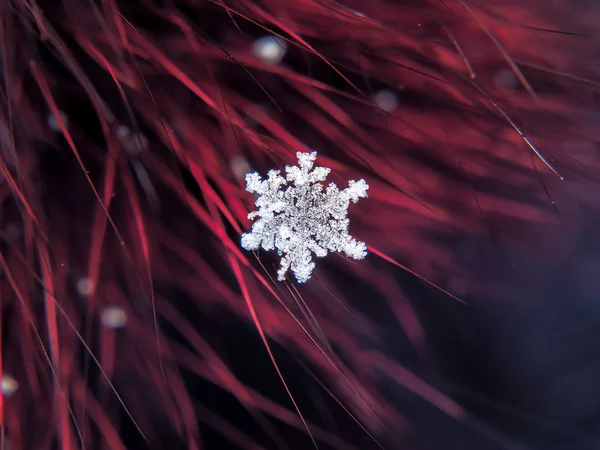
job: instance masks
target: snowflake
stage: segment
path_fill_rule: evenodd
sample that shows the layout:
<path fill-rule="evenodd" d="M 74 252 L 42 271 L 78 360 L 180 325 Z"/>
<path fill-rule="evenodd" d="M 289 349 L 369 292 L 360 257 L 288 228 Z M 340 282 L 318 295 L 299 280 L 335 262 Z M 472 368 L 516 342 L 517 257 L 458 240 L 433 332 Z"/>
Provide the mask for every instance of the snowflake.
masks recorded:
<path fill-rule="evenodd" d="M 355 203 L 361 198 L 366 198 L 368 186 L 365 180 L 351 181 L 346 189 L 340 190 L 334 183 L 330 183 L 325 190 L 321 182 L 325 180 L 331 169 L 324 167 L 315 167 L 312 171 L 317 152 L 305 153 L 297 152 L 299 166 L 285 166 L 286 177 L 281 176 L 279 170 L 268 171 L 268 178 L 263 181 L 258 173 L 250 173 L 246 175 L 247 191 L 259 195 L 255 203 L 259 210 L 249 214 L 248 218 L 253 220 L 260 216 L 260 219 L 253 223 L 252 231 L 242 235 L 241 246 L 247 250 L 255 250 L 261 247 L 267 251 L 276 249 L 282 258 L 278 276 L 279 281 L 285 280 L 285 275 L 290 266 L 299 283 L 305 283 L 310 277 L 315 266 L 312 256 L 312 252 L 318 257 L 325 257 L 329 251 L 342 252 L 353 259 L 363 259 L 368 253 L 365 243 L 357 241 L 348 234 L 349 221 L 347 215 L 350 200 Z"/>

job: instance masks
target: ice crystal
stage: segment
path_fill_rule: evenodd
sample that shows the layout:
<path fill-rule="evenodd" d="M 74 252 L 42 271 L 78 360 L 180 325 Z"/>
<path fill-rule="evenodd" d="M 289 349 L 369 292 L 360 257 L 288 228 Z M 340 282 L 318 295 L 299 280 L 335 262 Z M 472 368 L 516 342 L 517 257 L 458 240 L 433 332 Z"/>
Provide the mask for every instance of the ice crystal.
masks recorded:
<path fill-rule="evenodd" d="M 242 234 L 241 245 L 247 250 L 255 250 L 260 247 L 268 251 L 276 249 L 282 258 L 278 276 L 279 281 L 285 280 L 285 275 L 290 267 L 299 283 L 303 283 L 310 279 L 314 266 L 312 252 L 318 257 L 325 257 L 329 251 L 342 252 L 349 257 L 356 259 L 365 258 L 367 251 L 365 243 L 357 241 L 348 234 L 349 221 L 347 215 L 350 200 L 355 203 L 361 198 L 366 198 L 368 186 L 365 180 L 351 181 L 346 189 L 341 190 L 332 182 L 325 189 L 321 182 L 325 180 L 331 169 L 324 167 L 313 167 L 317 152 L 307 153 L 297 152 L 299 166 L 285 166 L 285 179 L 278 170 L 268 171 L 268 178 L 263 180 L 258 173 L 250 173 L 246 175 L 246 190 L 259 196 L 255 203 L 259 210 L 249 213 L 248 218 L 253 220 L 260 216 L 253 224 L 251 233 Z"/>

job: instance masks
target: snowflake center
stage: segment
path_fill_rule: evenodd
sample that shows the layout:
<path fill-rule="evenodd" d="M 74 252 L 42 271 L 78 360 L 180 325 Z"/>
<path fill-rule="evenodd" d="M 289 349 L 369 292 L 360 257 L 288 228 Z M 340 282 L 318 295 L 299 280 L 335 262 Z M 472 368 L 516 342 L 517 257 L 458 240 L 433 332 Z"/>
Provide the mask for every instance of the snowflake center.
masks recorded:
<path fill-rule="evenodd" d="M 250 214 L 249 218 L 261 217 L 252 225 L 252 231 L 242 236 L 242 246 L 248 250 L 255 250 L 261 247 L 266 250 L 276 249 L 282 257 L 278 280 L 284 280 L 286 271 L 291 268 L 299 282 L 306 282 L 310 277 L 315 265 L 312 261 L 313 252 L 317 257 L 325 257 L 329 251 L 342 252 L 353 259 L 363 259 L 366 255 L 366 245 L 353 239 L 348 233 L 348 225 L 347 212 L 350 201 L 355 202 L 360 198 L 367 197 L 368 186 L 364 180 L 350 181 L 348 188 L 340 191 L 332 182 L 325 191 L 322 184 L 331 170 L 324 167 L 313 168 L 316 152 L 310 153 L 297 152 L 300 167 L 286 166 L 286 178 L 282 177 L 278 171 L 270 171 L 266 180 L 262 180 L 256 172 L 246 175 L 247 191 L 260 194 L 255 203 L 259 209 Z"/>

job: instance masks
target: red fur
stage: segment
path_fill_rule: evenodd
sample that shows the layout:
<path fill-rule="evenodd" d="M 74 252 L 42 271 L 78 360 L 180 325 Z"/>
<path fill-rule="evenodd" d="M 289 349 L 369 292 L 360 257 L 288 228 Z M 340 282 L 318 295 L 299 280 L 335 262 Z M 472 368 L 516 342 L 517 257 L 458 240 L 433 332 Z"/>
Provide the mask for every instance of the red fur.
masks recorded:
<path fill-rule="evenodd" d="M 480 267 L 472 252 L 491 254 L 499 242 L 512 254 L 536 254 L 551 270 L 582 233 L 594 230 L 598 203 L 598 58 L 594 37 L 599 11 L 584 13 L 565 2 L 376 1 L 366 2 L 237 0 L 167 2 L 69 0 L 40 2 L 12 0 L 1 8 L 0 219 L 1 370 L 20 382 L 17 393 L 0 403 L 2 422 L 12 450 L 62 448 L 127 448 L 119 429 L 134 421 L 155 449 L 165 433 L 190 450 L 203 447 L 199 423 L 207 424 L 242 448 L 261 448 L 231 419 L 223 418 L 197 402 L 180 370 L 185 370 L 231 393 L 248 410 L 274 443 L 284 444 L 273 418 L 303 432 L 308 428 L 316 442 L 336 448 L 355 448 L 351 436 L 328 427 L 323 415 L 295 409 L 286 396 L 279 402 L 243 383 L 226 358 L 204 335 L 193 315 L 219 318 L 224 310 L 258 328 L 267 346 L 282 345 L 304 362 L 319 383 L 371 445 L 401 448 L 411 434 L 410 418 L 386 393 L 390 385 L 403 387 L 497 446 L 516 449 L 514 440 L 485 423 L 421 376 L 436 363 L 429 336 L 403 281 L 423 279 L 430 292 L 444 296 L 447 302 L 524 301 L 532 291 L 505 272 Z M 293 163 L 296 151 L 316 150 L 336 181 L 365 178 L 370 185 L 369 197 L 351 209 L 351 233 L 372 248 L 367 261 L 353 262 L 337 256 L 319 262 L 314 279 L 301 288 L 273 281 L 270 256 L 245 253 L 238 243 L 253 203 L 240 175 L 247 170 L 265 171 Z M 288 52 L 281 64 L 267 65 L 251 54 L 254 39 L 272 33 L 287 41 Z M 128 314 L 127 326 L 119 332 L 98 326 L 102 309 L 116 304 Z M 371 98 L 380 87 L 397 91 L 400 106 L 390 114 L 379 110 Z M 409 344 L 403 357 L 389 352 L 382 340 L 389 328 L 400 329 Z M 370 302 L 388 306 L 392 319 L 384 325 L 368 314 Z M 79 279 L 89 278 L 93 292 L 83 297 L 75 288 Z M 414 350 L 421 361 L 409 371 L 403 358 Z M 310 448 L 306 440 L 286 443 L 292 449 Z M 167 323 L 181 334 L 178 339 L 163 331 Z M 345 279 L 365 288 L 359 298 Z M 47 125 L 49 115 L 56 117 L 57 132 Z M 540 151 L 534 155 L 519 131 Z M 252 357 L 262 361 L 270 357 L 264 351 Z M 105 373 L 99 375 L 91 351 Z M 130 418 L 118 418 L 126 406 Z"/>

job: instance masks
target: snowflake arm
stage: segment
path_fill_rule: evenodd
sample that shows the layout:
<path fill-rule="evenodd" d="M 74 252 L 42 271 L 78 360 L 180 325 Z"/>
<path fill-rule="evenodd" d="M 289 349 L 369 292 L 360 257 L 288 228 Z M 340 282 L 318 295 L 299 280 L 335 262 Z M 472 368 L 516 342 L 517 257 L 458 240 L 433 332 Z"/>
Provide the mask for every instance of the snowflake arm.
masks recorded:
<path fill-rule="evenodd" d="M 349 204 L 367 196 L 368 185 L 364 180 L 350 181 L 348 187 L 340 191 L 333 182 L 324 190 L 321 182 L 325 181 L 330 171 L 329 167 L 313 167 L 317 152 L 305 153 L 297 152 L 299 166 L 285 166 L 285 178 L 276 170 L 268 171 L 268 179 L 262 180 L 258 172 L 246 175 L 247 191 L 259 195 L 255 203 L 258 209 L 247 216 L 253 220 L 259 217 L 254 223 L 251 232 L 242 235 L 241 246 L 247 250 L 256 250 L 260 247 L 266 250 L 276 249 L 281 257 L 278 279 L 283 281 L 290 267 L 300 284 L 310 279 L 315 266 L 312 254 L 323 258 L 330 251 L 341 252 L 354 259 L 362 259 L 367 255 L 367 249 L 365 243 L 357 241 L 348 234 L 349 221 L 347 215 Z"/>

